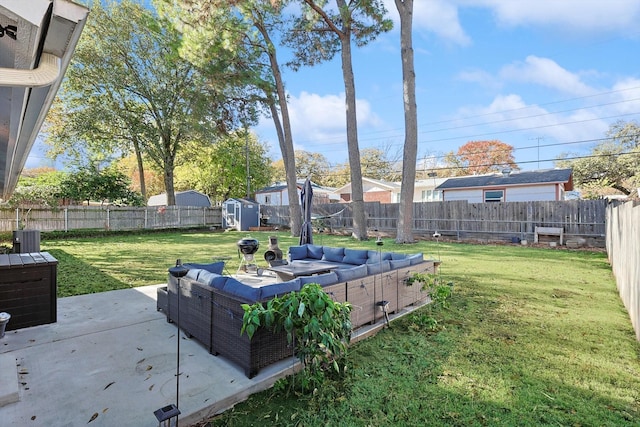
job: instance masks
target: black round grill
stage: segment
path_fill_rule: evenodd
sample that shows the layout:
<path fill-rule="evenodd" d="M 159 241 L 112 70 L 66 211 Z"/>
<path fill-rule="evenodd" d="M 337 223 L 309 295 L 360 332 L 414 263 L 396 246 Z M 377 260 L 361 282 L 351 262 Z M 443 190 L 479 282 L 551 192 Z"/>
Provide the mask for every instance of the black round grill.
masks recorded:
<path fill-rule="evenodd" d="M 240 240 L 237 243 L 238 248 L 241 253 L 246 255 L 250 255 L 254 254 L 258 251 L 259 247 L 259 241 L 255 239 L 246 237 Z"/>

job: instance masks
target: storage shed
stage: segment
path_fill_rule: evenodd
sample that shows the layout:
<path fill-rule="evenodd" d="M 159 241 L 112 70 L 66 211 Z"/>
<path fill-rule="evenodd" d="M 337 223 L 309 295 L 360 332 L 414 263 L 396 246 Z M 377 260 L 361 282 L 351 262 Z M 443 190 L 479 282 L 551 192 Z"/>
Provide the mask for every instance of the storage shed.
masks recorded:
<path fill-rule="evenodd" d="M 222 224 L 223 228 L 233 228 L 239 231 L 248 231 L 252 227 L 258 227 L 260 224 L 260 206 L 256 201 L 239 198 L 231 198 L 222 203 Z"/>
<path fill-rule="evenodd" d="M 209 198 L 206 194 L 193 190 L 188 190 L 175 193 L 176 205 L 177 206 L 211 207 L 211 202 Z M 167 193 L 162 193 L 162 194 L 151 196 L 147 202 L 147 206 L 167 206 Z"/>

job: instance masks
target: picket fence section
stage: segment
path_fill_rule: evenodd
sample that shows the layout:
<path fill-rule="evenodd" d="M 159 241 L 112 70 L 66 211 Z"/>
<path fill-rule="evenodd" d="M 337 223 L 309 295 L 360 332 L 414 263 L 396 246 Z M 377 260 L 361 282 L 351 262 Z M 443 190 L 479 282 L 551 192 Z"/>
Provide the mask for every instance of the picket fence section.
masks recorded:
<path fill-rule="evenodd" d="M 581 238 L 604 247 L 606 204 L 605 200 L 573 200 L 571 201 L 479 203 L 469 203 L 465 201 L 434 202 L 414 203 L 413 229 L 416 234 L 431 235 L 437 231 L 444 237 L 463 240 L 468 239 L 490 239 L 507 240 L 516 239 L 533 241 L 535 227 L 562 227 L 566 238 Z M 353 224 L 350 204 L 317 204 L 312 209 L 316 227 L 337 230 L 350 229 Z M 377 230 L 393 233 L 397 228 L 399 213 L 399 204 L 385 204 L 377 202 L 366 202 L 365 207 L 368 229 L 372 234 Z M 287 225 L 289 221 L 289 206 L 262 206 L 260 211 L 271 225 Z"/>
<path fill-rule="evenodd" d="M 20 229 L 37 229 L 43 231 L 64 231 L 86 229 L 125 230 L 193 227 L 204 226 L 221 226 L 221 209 L 217 207 L 210 208 L 177 206 L 157 207 L 125 207 L 72 206 L 55 209 L 40 207 L 35 207 L 28 209 L 0 209 L 0 233 Z"/>
<path fill-rule="evenodd" d="M 638 340 L 640 341 L 640 219 L 640 202 L 627 201 L 629 202 L 613 202 L 607 208 L 607 229 L 606 246 L 608 255 L 616 281 L 620 297 L 628 312 Z"/>

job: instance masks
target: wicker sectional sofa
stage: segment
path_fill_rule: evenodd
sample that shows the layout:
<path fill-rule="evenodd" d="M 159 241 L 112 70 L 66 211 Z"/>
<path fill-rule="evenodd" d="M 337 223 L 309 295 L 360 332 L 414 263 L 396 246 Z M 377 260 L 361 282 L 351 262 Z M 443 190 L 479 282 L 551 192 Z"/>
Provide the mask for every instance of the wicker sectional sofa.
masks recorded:
<path fill-rule="evenodd" d="M 405 279 L 415 272 L 435 272 L 439 262 L 431 260 L 424 260 L 422 254 L 409 255 L 389 252 L 350 249 L 311 245 L 289 247 L 289 262 L 293 264 L 312 261 L 331 263 L 333 271 L 316 275 L 299 277 L 289 281 L 258 285 L 242 282 L 234 277 L 222 275 L 224 265 L 220 263 L 206 264 L 184 264 L 190 270 L 180 281 L 180 287 L 176 278 L 169 276 L 167 288 L 159 288 L 157 308 L 165 313 L 169 322 L 179 322 L 184 332 L 198 341 L 212 354 L 222 356 L 241 367 L 250 379 L 262 368 L 292 355 L 294 350 L 288 345 L 285 333 L 260 328 L 250 341 L 246 334 L 240 334 L 244 312 L 241 305 L 267 301 L 277 295 L 282 295 L 298 290 L 307 283 L 318 283 L 335 300 L 340 302 L 349 301 L 353 306 L 351 316 L 354 329 L 383 319 L 384 313 L 379 309 L 380 301 L 386 301 L 389 314 L 408 306 L 423 301 L 427 295 L 421 291 L 419 284 L 407 285 Z"/>

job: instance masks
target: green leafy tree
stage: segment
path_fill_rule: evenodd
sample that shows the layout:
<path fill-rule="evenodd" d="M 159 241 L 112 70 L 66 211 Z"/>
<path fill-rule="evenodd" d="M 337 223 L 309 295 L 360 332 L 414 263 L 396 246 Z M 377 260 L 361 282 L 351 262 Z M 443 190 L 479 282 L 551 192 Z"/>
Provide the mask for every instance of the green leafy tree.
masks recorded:
<path fill-rule="evenodd" d="M 182 41 L 181 33 L 167 21 L 161 21 L 150 8 L 129 0 L 102 2 L 94 2 L 91 16 L 67 73 L 48 131 L 55 153 L 65 152 L 76 146 L 84 147 L 84 151 L 101 154 L 106 159 L 111 159 L 114 154 L 134 150 L 138 158 L 141 186 L 144 190 L 143 153 L 162 172 L 169 206 L 175 204 L 174 179 L 175 159 L 183 142 L 220 134 L 239 125 L 238 109 L 246 103 L 235 91 L 241 81 L 221 73 L 226 70 L 228 57 L 223 57 L 206 67 L 197 67 L 177 54 Z M 80 153 L 85 158 L 84 167 L 100 159 Z"/>
<path fill-rule="evenodd" d="M 619 121 L 610 126 L 606 134 L 607 139 L 597 144 L 592 150 L 588 156 L 580 156 L 569 154 L 563 154 L 556 162 L 557 167 L 572 167 L 573 173 L 574 185 L 581 189 L 581 197 L 591 199 L 613 194 L 631 195 L 640 185 L 640 124 L 634 121 L 627 122 Z M 579 157 L 573 160 L 569 157 Z"/>
<path fill-rule="evenodd" d="M 331 59 L 340 51 L 345 92 L 345 104 L 347 139 L 352 191 L 353 237 L 362 240 L 368 239 L 364 204 L 364 200 L 360 154 L 358 142 L 355 80 L 353 71 L 351 50 L 353 40 L 360 48 L 375 39 L 379 34 L 392 29 L 392 21 L 385 17 L 386 10 L 381 0 L 364 0 L 356 1 L 336 0 L 334 9 L 327 0 L 300 0 L 303 7 L 292 30 L 287 32 L 285 41 L 294 51 L 294 59 L 289 63 L 296 69 L 304 65 L 314 65 Z"/>
<path fill-rule="evenodd" d="M 215 144 L 208 144 L 193 142 L 186 145 L 180 156 L 181 165 L 177 167 L 176 172 L 177 185 L 181 190 L 195 189 L 209 195 L 212 201 L 221 202 L 231 197 L 247 197 L 247 153 L 249 158 L 248 170 L 250 187 L 249 192 L 250 197 L 255 189 L 265 187 L 272 182 L 271 160 L 267 154 L 267 147 L 259 142 L 255 136 L 239 131 L 219 139 Z"/>
<path fill-rule="evenodd" d="M 141 194 L 135 192 L 130 189 L 130 182 L 126 176 L 113 167 L 100 170 L 94 166 L 90 166 L 68 174 L 61 184 L 61 197 L 74 201 L 99 202 L 102 204 L 107 203 L 124 205 L 143 206 L 144 200 Z"/>
<path fill-rule="evenodd" d="M 295 153 L 295 167 L 297 179 L 303 179 L 309 176 L 313 182 L 319 185 L 325 185 L 324 182 L 330 170 L 330 165 L 324 154 L 309 152 L 301 150 L 297 150 Z M 273 163 L 274 171 L 274 179 L 278 181 L 284 181 L 285 175 L 285 169 L 283 160 L 282 159 Z"/>
<path fill-rule="evenodd" d="M 302 220 L 300 204 L 297 196 L 296 183 L 297 179 L 292 134 L 285 87 L 275 41 L 286 23 L 284 10 L 291 0 L 180 0 L 176 2 L 171 0 L 157 0 L 162 12 L 180 24 L 186 40 L 180 53 L 197 63 L 205 62 L 222 55 L 234 58 L 237 68 L 248 74 L 252 89 L 251 98 L 265 107 L 265 113 L 271 116 L 275 127 L 282 156 L 283 167 L 290 203 L 290 227 L 292 235 L 299 235 Z"/>

